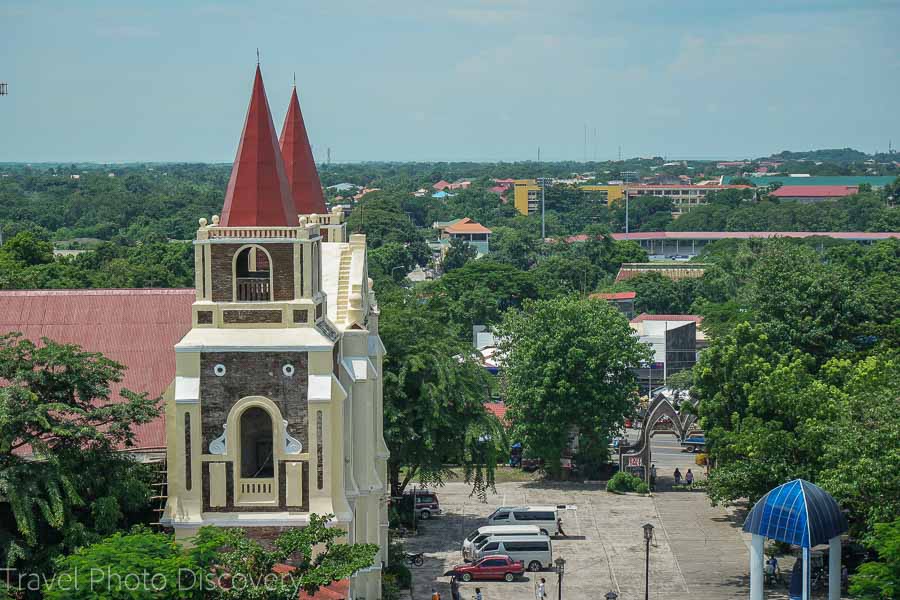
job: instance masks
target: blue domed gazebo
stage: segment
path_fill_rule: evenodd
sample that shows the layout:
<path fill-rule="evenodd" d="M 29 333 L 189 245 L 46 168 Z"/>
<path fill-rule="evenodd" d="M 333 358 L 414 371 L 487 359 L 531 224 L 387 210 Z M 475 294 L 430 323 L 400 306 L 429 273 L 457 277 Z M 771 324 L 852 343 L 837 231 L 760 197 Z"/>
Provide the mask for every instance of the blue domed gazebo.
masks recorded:
<path fill-rule="evenodd" d="M 810 574 L 809 563 L 810 548 L 827 542 L 829 546 L 829 600 L 840 600 L 841 543 L 840 536 L 848 530 L 846 519 L 832 496 L 817 486 L 805 480 L 796 479 L 771 490 L 756 503 L 744 523 L 743 530 L 752 534 L 750 600 L 763 600 L 763 566 L 764 540 L 768 538 L 798 546 L 802 549 L 803 571 L 802 599 L 810 599 L 809 578 Z"/>

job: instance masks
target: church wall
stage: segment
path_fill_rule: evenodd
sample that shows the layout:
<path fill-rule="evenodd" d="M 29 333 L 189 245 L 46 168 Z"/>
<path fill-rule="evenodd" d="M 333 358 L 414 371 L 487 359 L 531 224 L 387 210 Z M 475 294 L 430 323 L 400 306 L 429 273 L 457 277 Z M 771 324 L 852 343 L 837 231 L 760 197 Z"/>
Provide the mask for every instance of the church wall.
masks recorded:
<path fill-rule="evenodd" d="M 273 401 L 281 412 L 282 418 L 288 421 L 287 431 L 303 444 L 304 449 L 308 449 L 308 407 L 307 398 L 308 376 L 308 356 L 306 352 L 236 352 L 232 353 L 205 353 L 201 354 L 200 382 L 202 409 L 203 452 L 207 453 L 210 442 L 222 434 L 222 427 L 235 403 L 242 398 L 250 395 L 263 396 Z M 214 366 L 222 363 L 227 370 L 221 378 L 214 373 Z M 286 376 L 282 369 L 287 363 L 294 367 L 293 376 Z"/>

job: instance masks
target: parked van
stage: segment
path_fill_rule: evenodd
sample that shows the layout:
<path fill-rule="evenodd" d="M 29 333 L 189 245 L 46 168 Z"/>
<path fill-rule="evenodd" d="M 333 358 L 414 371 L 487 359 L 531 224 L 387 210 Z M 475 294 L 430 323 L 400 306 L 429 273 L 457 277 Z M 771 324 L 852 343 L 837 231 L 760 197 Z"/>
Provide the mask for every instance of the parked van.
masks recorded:
<path fill-rule="evenodd" d="M 494 536 L 512 537 L 525 535 L 528 536 L 540 535 L 540 531 L 539 527 L 532 525 L 507 525 L 503 526 L 487 526 L 481 527 L 474 531 L 465 538 L 462 545 L 462 553 L 464 561 L 470 561 L 474 560 L 474 549 L 489 537 Z"/>
<path fill-rule="evenodd" d="M 523 507 L 499 507 L 488 519 L 489 525 L 497 526 L 502 525 L 533 525 L 538 527 L 544 535 L 555 535 L 559 532 L 557 523 L 558 515 L 556 506 L 533 506 Z"/>
<path fill-rule="evenodd" d="M 551 567 L 553 563 L 552 548 L 552 543 L 548 535 L 538 535 L 534 536 L 525 536 L 503 537 L 493 536 L 482 542 L 480 546 L 475 548 L 475 561 L 489 555 L 505 555 L 514 560 L 523 562 L 528 570 L 535 571 Z"/>
<path fill-rule="evenodd" d="M 416 518 L 422 520 L 429 520 L 432 516 L 441 514 L 441 510 L 437 494 L 431 491 L 424 489 L 417 489 L 414 493 L 409 491 L 404 492 L 404 499 L 414 498 L 413 510 L 415 510 Z"/>

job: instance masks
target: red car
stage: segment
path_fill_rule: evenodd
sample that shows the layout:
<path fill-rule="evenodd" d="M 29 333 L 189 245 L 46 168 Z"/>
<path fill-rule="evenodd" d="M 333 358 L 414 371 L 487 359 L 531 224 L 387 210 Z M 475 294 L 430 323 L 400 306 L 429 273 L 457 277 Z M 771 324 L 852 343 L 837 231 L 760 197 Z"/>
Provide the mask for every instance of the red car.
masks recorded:
<path fill-rule="evenodd" d="M 464 582 L 468 582 L 474 579 L 493 579 L 511 582 L 518 576 L 524 575 L 525 567 L 523 561 L 514 561 L 507 556 L 499 555 L 492 555 L 483 558 L 471 564 L 457 566 L 453 569 L 453 573 Z"/>

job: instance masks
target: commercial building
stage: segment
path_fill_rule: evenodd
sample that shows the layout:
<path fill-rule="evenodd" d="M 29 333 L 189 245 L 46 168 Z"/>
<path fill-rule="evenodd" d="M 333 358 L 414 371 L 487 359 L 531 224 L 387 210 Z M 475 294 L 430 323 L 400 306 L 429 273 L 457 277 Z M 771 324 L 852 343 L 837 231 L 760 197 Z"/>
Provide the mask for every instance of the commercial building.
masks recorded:
<path fill-rule="evenodd" d="M 750 176 L 749 180 L 757 187 L 763 187 L 775 184 L 795 186 L 858 186 L 866 184 L 876 189 L 892 183 L 896 180 L 896 176 L 814 176 L 803 174 L 796 174 L 792 175 L 772 175 Z M 722 184 L 728 184 L 735 178 L 729 175 L 722 178 Z"/>
<path fill-rule="evenodd" d="M 636 295 L 635 291 L 628 291 L 626 292 L 598 293 L 591 294 L 589 298 L 593 299 L 604 300 L 615 307 L 629 319 L 635 317 L 635 306 L 634 306 Z"/>
<path fill-rule="evenodd" d="M 676 281 L 683 279 L 702 277 L 706 269 L 709 265 L 697 263 L 685 263 L 622 263 L 615 279 L 616 282 L 624 281 L 643 274 L 655 272 L 663 276 Z"/>
<path fill-rule="evenodd" d="M 697 206 L 706 204 L 706 197 L 709 193 L 729 189 L 749 189 L 750 186 L 740 185 L 702 184 L 694 185 L 681 184 L 661 185 L 632 184 L 625 186 L 624 192 L 626 199 L 631 200 L 645 196 L 667 197 L 673 202 L 672 214 L 675 218 L 690 211 Z"/>
<path fill-rule="evenodd" d="M 637 243 L 646 250 L 651 260 L 671 259 L 675 257 L 688 258 L 698 255 L 707 244 L 724 239 L 765 239 L 777 237 L 799 239 L 814 237 L 825 237 L 831 239 L 853 241 L 865 244 L 870 244 L 880 240 L 895 238 L 900 239 L 900 232 L 697 232 L 665 231 L 663 232 L 652 232 L 616 233 L 611 236 L 618 241 L 628 240 Z"/>
<path fill-rule="evenodd" d="M 795 201 L 802 203 L 813 203 L 828 200 L 833 200 L 850 196 L 855 194 L 859 191 L 857 186 L 835 185 L 784 185 L 769 193 L 770 197 L 786 200 Z"/>
<path fill-rule="evenodd" d="M 650 315 L 645 313 L 631 320 L 630 325 L 641 342 L 649 345 L 653 354 L 650 362 L 636 369 L 640 391 L 645 394 L 654 389 L 663 386 L 671 375 L 690 368 L 696 363 L 698 354 L 698 327 L 702 319 L 695 315 Z"/>

